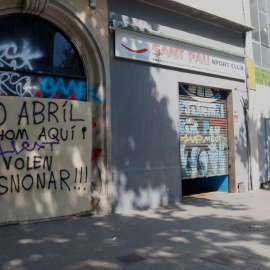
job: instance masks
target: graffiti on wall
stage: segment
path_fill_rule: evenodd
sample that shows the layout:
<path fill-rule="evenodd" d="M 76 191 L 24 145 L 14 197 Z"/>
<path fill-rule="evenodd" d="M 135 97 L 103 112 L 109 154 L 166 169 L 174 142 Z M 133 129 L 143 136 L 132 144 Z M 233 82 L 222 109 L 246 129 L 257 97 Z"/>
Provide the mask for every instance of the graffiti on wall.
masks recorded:
<path fill-rule="evenodd" d="M 89 147 L 91 150 L 91 118 L 91 109 L 89 103 L 84 103 L 64 100 L 54 101 L 47 99 L 23 99 L 9 98 L 1 98 L 0 108 L 0 196 L 11 196 L 20 192 L 36 190 L 41 192 L 44 190 L 56 190 L 65 192 L 65 194 L 73 193 L 77 191 L 90 191 L 90 171 L 91 157 L 89 157 Z"/>
<path fill-rule="evenodd" d="M 218 99 L 220 98 L 219 94 L 209 98 L 198 97 L 194 98 L 195 94 L 189 94 L 186 90 L 184 86 L 180 86 L 184 89 L 180 89 L 179 109 L 180 123 L 180 154 L 182 178 L 185 179 L 210 176 L 222 175 L 227 174 L 227 123 L 225 107 L 225 103 Z"/>
<path fill-rule="evenodd" d="M 86 80 L 58 76 L 50 76 L 43 74 L 35 74 L 32 70 L 36 71 L 39 61 L 42 61 L 43 53 L 39 51 L 35 51 L 26 41 L 23 46 L 19 46 L 14 43 L 5 44 L 0 47 L 0 67 L 2 67 L 2 71 L 0 71 L 0 96 L 11 96 L 75 100 L 79 100 L 83 101 L 87 100 L 87 91 Z M 33 179 L 33 185 L 30 185 L 32 189 L 43 186 L 51 189 L 55 187 L 52 182 L 57 176 L 52 168 L 55 158 L 51 158 L 51 154 L 56 153 L 58 148 L 62 148 L 62 143 L 70 141 L 76 134 L 78 127 L 74 125 L 68 129 L 52 127 L 47 130 L 42 130 L 41 137 L 37 136 L 38 140 L 32 141 L 25 129 L 3 130 L 0 131 L 0 140 L 9 141 L 10 144 L 5 145 L 1 144 L 1 155 L 5 169 L 10 168 L 23 168 L 19 171 L 29 170 L 30 173 L 41 169 L 48 170 L 37 175 Z M 91 99 L 94 101 L 93 108 L 94 115 L 92 119 L 93 140 L 92 156 L 89 152 L 90 147 L 87 145 L 88 154 L 92 160 L 86 166 L 76 167 L 71 171 L 66 172 L 60 169 L 57 173 L 61 184 L 62 174 L 70 175 L 69 180 L 73 177 L 74 181 L 82 181 L 84 175 L 88 174 L 91 170 L 95 172 L 96 176 L 93 183 L 97 190 L 100 191 L 98 187 L 102 180 L 103 171 L 102 156 L 104 142 L 100 138 L 99 132 L 102 132 L 103 115 L 102 111 L 104 106 L 104 91 L 100 84 L 93 84 L 90 93 Z M 32 182 L 31 177 L 24 181 L 16 174 L 11 181 L 14 185 L 16 179 L 17 186 L 22 182 L 28 181 Z M 85 138 L 91 127 L 86 125 L 80 134 Z M 47 157 L 40 159 L 40 152 L 50 152 Z M 27 157 L 25 161 L 20 155 L 32 154 L 33 156 L 35 152 L 35 157 Z M 7 183 L 8 192 L 14 189 Z M 39 142 L 44 139 L 51 140 L 53 142 Z M 27 73 L 21 72 L 21 69 L 27 70 Z M 48 184 L 39 185 L 40 181 Z M 53 105 L 51 105 L 51 113 L 53 110 Z M 64 181 L 61 186 L 65 188 Z M 53 119 L 53 113 L 49 116 Z M 6 182 L 2 180 L 2 186 Z M 66 118 L 69 112 L 66 111 Z M 68 187 L 72 190 L 72 185 Z M 2 192 L 7 189 L 2 188 Z"/>
<path fill-rule="evenodd" d="M 86 82 L 81 80 L 70 79 L 59 77 L 54 78 L 52 77 L 43 77 L 41 76 L 37 77 L 33 75 L 22 75 L 16 72 L 6 72 L 0 71 L 0 95 L 9 96 L 30 97 L 66 99 L 81 100 L 81 101 L 86 100 Z"/>
<path fill-rule="evenodd" d="M 0 94 L 5 96 L 12 95 L 21 97 L 28 96 L 33 96 L 33 94 L 35 87 L 31 86 L 31 78 L 28 76 L 23 76 L 17 73 L 13 72 L 1 72 L 0 70 Z"/>
<path fill-rule="evenodd" d="M 19 46 L 14 43 L 8 43 L 0 45 L 0 67 L 8 67 L 14 70 L 22 69 L 23 68 L 31 70 L 33 70 L 33 67 L 31 63 L 31 60 L 36 59 L 38 59 L 42 57 L 42 53 L 38 51 L 33 52 L 32 48 L 26 40 L 23 41 L 23 46 Z"/>
<path fill-rule="evenodd" d="M 13 70 L 14 71 L 0 71 L 0 95 L 26 97 L 35 97 L 77 100 L 83 101 L 87 99 L 86 94 L 86 80 L 74 79 L 58 76 L 50 76 L 42 75 L 31 72 L 26 75 L 19 72 L 23 69 L 25 71 L 32 71 L 36 68 L 33 65 L 33 60 L 39 60 L 43 55 L 41 52 L 33 50 L 27 41 L 23 41 L 23 46 L 20 47 L 14 43 L 9 43 L 0 45 L 0 67 Z"/>
<path fill-rule="evenodd" d="M 85 100 L 86 98 L 85 93 L 86 95 L 86 85 L 85 81 L 80 81 L 76 82 L 76 81 L 72 79 L 70 80 L 65 80 L 62 78 L 58 78 L 46 77 L 41 80 L 41 90 L 43 94 L 51 96 L 55 96 L 57 94 L 60 96 L 69 97 L 73 94 L 74 94 L 77 100 Z"/>

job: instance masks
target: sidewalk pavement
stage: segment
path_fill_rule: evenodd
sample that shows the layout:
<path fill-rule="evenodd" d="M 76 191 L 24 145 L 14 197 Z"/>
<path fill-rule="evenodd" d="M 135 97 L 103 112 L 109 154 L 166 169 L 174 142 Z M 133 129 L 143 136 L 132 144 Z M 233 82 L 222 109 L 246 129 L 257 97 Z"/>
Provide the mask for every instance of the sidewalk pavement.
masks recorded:
<path fill-rule="evenodd" d="M 52 270 L 57 269 L 77 270 L 86 269 L 137 269 L 141 270 L 206 269 L 253 269 L 270 269 L 270 189 L 260 190 L 237 194 L 217 193 L 210 195 L 184 199 L 180 204 L 141 211 L 134 211 L 122 214 L 115 214 L 104 216 L 90 216 L 82 218 L 6 227 L 0 227 L 0 269 L 33 269 L 37 270 L 46 269 Z"/>

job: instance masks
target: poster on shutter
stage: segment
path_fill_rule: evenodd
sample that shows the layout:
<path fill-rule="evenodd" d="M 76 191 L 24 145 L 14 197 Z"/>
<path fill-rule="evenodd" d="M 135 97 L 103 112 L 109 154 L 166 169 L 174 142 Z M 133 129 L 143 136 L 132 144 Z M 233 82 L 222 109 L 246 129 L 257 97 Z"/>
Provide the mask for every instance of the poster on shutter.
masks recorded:
<path fill-rule="evenodd" d="M 227 132 L 226 94 L 226 91 L 221 91 L 203 87 L 188 85 L 180 85 L 179 90 L 179 111 L 180 143 L 180 153 L 181 171 L 182 179 L 188 179 L 224 175 L 228 174 L 228 155 Z"/>

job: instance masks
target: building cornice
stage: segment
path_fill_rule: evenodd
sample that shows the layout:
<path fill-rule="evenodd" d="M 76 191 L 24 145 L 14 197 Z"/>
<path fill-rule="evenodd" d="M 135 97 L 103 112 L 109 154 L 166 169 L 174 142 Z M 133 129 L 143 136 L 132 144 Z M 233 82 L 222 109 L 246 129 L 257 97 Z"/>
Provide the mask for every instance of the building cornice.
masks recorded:
<path fill-rule="evenodd" d="M 153 5 L 162 8 L 183 14 L 183 15 L 194 18 L 199 20 L 226 28 L 234 31 L 243 33 L 251 31 L 254 29 L 252 26 L 246 25 L 220 16 L 197 8 L 192 6 L 181 3 L 179 0 L 165 0 L 167 1 L 161 0 L 138 0 L 138 1 Z"/>

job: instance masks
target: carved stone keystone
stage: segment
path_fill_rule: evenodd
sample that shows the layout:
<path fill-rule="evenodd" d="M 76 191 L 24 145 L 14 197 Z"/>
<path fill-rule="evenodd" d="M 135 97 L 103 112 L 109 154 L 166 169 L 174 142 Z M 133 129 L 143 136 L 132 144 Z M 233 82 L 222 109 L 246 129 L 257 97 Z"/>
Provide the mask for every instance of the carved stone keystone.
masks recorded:
<path fill-rule="evenodd" d="M 24 13 L 28 13 L 32 14 L 39 15 L 45 12 L 46 9 L 48 5 L 49 0 L 23 0 L 23 11 Z"/>

